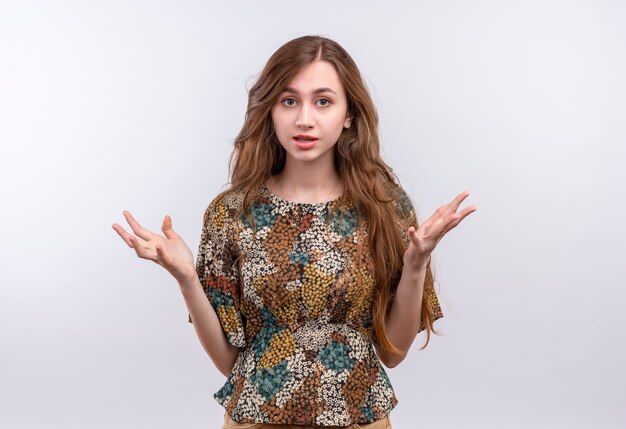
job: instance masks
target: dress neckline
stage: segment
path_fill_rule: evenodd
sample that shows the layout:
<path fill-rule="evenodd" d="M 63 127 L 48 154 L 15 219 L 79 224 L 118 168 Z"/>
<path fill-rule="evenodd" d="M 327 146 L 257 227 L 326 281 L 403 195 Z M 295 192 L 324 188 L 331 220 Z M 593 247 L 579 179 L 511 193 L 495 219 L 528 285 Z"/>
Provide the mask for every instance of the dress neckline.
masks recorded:
<path fill-rule="evenodd" d="M 330 200 L 316 203 L 312 203 L 298 202 L 288 200 L 281 197 L 273 193 L 266 187 L 265 183 L 261 183 L 261 192 L 268 196 L 272 200 L 277 203 L 281 204 L 285 204 L 291 206 L 317 207 L 322 207 L 330 205 L 342 199 L 345 195 L 340 195 L 340 196 Z"/>

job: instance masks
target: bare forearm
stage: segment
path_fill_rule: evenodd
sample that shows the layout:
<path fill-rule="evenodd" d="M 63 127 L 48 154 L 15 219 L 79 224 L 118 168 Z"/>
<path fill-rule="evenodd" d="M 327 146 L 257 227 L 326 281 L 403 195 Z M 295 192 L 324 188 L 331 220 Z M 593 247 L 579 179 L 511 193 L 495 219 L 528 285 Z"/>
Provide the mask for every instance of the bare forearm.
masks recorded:
<path fill-rule="evenodd" d="M 421 322 L 421 309 L 426 271 L 425 267 L 421 268 L 416 271 L 408 269 L 405 267 L 398 285 L 395 298 L 386 320 L 386 333 L 390 341 L 403 352 L 401 356 L 389 356 L 389 367 L 395 366 L 403 360 L 411 346 L 415 338 L 418 333 Z"/>
<path fill-rule="evenodd" d="M 229 376 L 239 353 L 240 349 L 229 343 L 222 329 L 217 315 L 204 292 L 197 275 L 195 275 L 191 280 L 179 282 L 180 289 L 198 337 L 203 347 L 219 371 L 226 376 Z"/>

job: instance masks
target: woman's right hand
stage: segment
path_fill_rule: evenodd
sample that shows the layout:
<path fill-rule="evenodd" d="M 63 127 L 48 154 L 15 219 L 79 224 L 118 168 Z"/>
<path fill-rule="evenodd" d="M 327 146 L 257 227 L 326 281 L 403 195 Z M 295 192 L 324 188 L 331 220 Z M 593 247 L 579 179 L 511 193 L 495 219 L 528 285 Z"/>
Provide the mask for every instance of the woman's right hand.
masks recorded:
<path fill-rule="evenodd" d="M 162 226 L 162 230 L 165 236 L 154 233 L 142 227 L 133 217 L 128 211 L 123 211 L 123 215 L 137 237 L 127 232 L 119 225 L 114 223 L 112 227 L 121 237 L 126 243 L 130 247 L 134 249 L 138 257 L 145 259 L 152 260 L 163 267 L 180 283 L 187 281 L 191 278 L 196 275 L 192 252 L 188 247 L 183 240 L 172 228 L 172 221 L 169 215 L 165 215 Z"/>

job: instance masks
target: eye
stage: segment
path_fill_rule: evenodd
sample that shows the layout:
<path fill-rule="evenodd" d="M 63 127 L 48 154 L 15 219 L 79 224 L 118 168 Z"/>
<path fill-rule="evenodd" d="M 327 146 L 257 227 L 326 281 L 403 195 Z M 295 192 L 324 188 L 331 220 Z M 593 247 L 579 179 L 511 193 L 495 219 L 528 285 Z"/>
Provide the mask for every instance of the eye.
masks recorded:
<path fill-rule="evenodd" d="M 325 98 L 321 98 L 323 99 L 318 100 L 318 104 L 319 102 L 322 107 L 325 107 L 331 104 L 332 103 L 331 100 Z"/>
<path fill-rule="evenodd" d="M 281 104 L 286 105 L 284 106 L 290 107 L 294 106 L 296 101 L 292 98 L 286 98 L 282 100 L 281 99 Z"/>

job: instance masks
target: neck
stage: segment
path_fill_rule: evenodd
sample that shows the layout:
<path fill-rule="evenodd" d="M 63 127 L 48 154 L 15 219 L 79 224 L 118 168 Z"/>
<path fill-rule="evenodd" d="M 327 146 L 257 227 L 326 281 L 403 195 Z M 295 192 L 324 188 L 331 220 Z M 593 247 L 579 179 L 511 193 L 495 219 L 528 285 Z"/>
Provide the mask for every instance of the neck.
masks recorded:
<path fill-rule="evenodd" d="M 337 172 L 331 158 L 331 162 L 298 162 L 288 157 L 285 166 L 281 172 L 271 177 L 266 183 L 266 187 L 273 193 L 283 198 L 294 201 L 316 203 L 330 200 L 339 197 L 343 192 L 343 183 Z"/>

